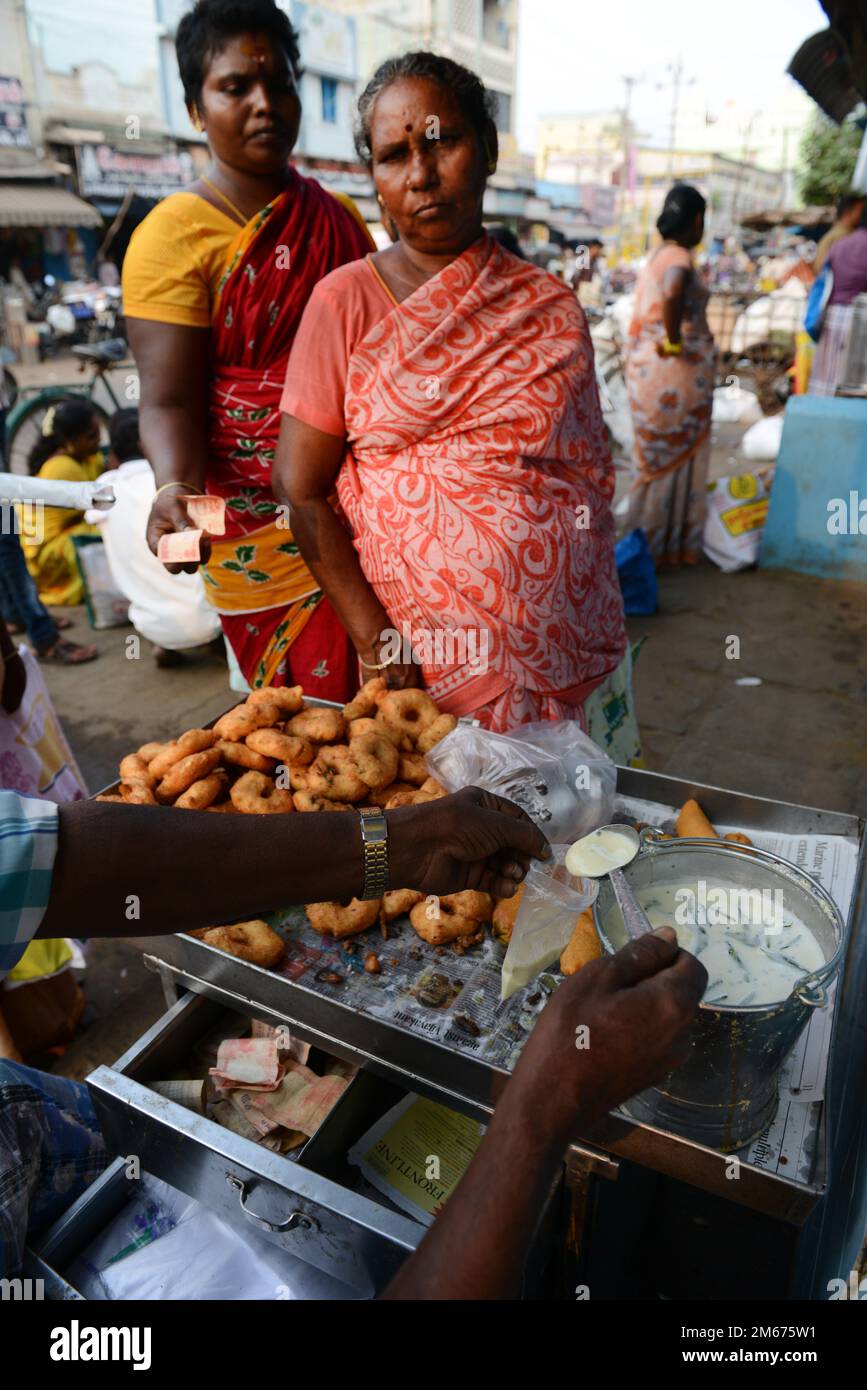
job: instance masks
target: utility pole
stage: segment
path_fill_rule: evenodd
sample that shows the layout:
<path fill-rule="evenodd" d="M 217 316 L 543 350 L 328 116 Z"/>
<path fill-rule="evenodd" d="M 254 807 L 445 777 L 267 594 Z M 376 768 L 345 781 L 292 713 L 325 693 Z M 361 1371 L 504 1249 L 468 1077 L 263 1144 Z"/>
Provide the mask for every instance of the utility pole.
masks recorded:
<path fill-rule="evenodd" d="M 622 155 L 620 198 L 617 245 L 618 259 L 622 255 L 624 240 L 624 228 L 627 210 L 631 123 L 630 118 L 632 91 L 637 82 L 642 79 L 632 76 L 624 76 L 622 80 L 625 88 L 625 98 L 622 117 L 622 129 L 621 133 Z"/>
<path fill-rule="evenodd" d="M 678 55 L 677 62 L 669 67 L 672 74 L 673 92 L 672 108 L 670 121 L 668 177 L 674 179 L 674 155 L 676 144 L 677 121 L 679 112 L 680 90 L 684 70 L 682 56 Z"/>

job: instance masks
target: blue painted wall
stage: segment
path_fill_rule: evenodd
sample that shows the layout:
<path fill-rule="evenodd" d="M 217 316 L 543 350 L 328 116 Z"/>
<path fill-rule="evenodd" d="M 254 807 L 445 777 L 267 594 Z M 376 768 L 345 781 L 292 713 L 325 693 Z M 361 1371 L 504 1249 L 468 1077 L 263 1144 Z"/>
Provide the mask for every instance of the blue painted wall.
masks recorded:
<path fill-rule="evenodd" d="M 805 396 L 789 400 L 759 559 L 761 568 L 783 568 L 829 578 L 858 580 L 867 584 L 867 401 Z M 841 508 L 832 506 L 835 501 L 844 503 L 846 534 L 835 534 L 833 518 Z"/>

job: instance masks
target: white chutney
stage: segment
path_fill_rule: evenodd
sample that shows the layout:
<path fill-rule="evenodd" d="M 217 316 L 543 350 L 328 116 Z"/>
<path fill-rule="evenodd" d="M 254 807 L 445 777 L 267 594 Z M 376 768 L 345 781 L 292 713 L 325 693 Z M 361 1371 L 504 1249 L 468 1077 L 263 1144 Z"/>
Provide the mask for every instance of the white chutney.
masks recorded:
<path fill-rule="evenodd" d="M 815 936 L 797 915 L 784 909 L 771 911 L 760 893 L 736 889 L 726 883 L 698 884 L 694 882 L 638 888 L 635 894 L 652 927 L 673 926 L 680 946 L 697 957 L 709 974 L 703 1003 L 736 1006 L 771 1004 L 787 999 L 798 980 L 822 968 L 826 958 Z M 623 939 L 622 919 L 616 905 L 606 916 L 603 927 L 614 945 Z"/>

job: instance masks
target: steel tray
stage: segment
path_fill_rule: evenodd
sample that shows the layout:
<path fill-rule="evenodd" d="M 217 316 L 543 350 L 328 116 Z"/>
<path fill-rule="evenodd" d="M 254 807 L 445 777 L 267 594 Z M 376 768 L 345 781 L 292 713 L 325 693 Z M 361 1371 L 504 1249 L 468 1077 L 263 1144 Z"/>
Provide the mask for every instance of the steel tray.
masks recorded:
<path fill-rule="evenodd" d="M 138 941 L 149 966 L 160 973 L 170 1001 L 180 985 L 272 1023 L 285 1022 L 301 1037 L 401 1085 L 484 1121 L 489 1118 L 510 1073 L 442 1041 L 418 1035 L 354 1007 L 350 990 L 341 1000 L 311 978 L 294 981 L 233 958 L 185 934 Z M 801 1224 L 827 1188 L 829 1173 L 829 1105 L 836 1125 L 848 1120 L 843 1111 L 844 1092 L 853 1106 L 852 1071 L 843 1085 L 843 1069 L 859 1066 L 857 1059 L 834 1056 L 842 1009 L 857 1007 L 844 983 L 837 993 L 828 1087 L 810 1181 L 801 1181 L 742 1163 L 740 1181 L 730 1181 L 730 1160 L 720 1152 L 614 1113 L 588 1133 L 577 1137 L 572 1158 L 584 1157 L 588 1165 L 615 1172 L 617 1158 L 626 1159 L 783 1220 Z M 785 803 L 635 769 L 618 768 L 618 793 L 675 806 L 694 796 L 713 820 L 759 830 L 856 836 L 860 846 L 857 883 L 850 913 L 846 972 L 853 975 L 863 967 L 867 929 L 864 822 L 851 815 Z"/>

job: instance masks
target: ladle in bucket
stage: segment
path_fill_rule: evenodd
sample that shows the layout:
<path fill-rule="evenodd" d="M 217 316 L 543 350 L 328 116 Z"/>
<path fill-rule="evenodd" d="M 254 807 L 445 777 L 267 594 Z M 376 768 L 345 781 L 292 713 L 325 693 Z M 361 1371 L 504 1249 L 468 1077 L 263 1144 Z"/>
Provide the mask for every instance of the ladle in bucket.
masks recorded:
<path fill-rule="evenodd" d="M 575 843 L 567 854 L 566 867 L 572 873 L 595 879 L 609 878 L 629 936 L 634 939 L 654 930 L 638 902 L 622 871 L 626 867 L 634 861 L 641 847 L 639 834 L 633 827 L 623 824 L 611 824 L 599 828 Z M 595 872 L 583 862 L 579 868 L 573 868 L 569 861 L 569 856 L 572 852 L 603 836 L 606 832 L 611 832 L 632 846 L 632 853 L 615 867 L 598 867 Z"/>

